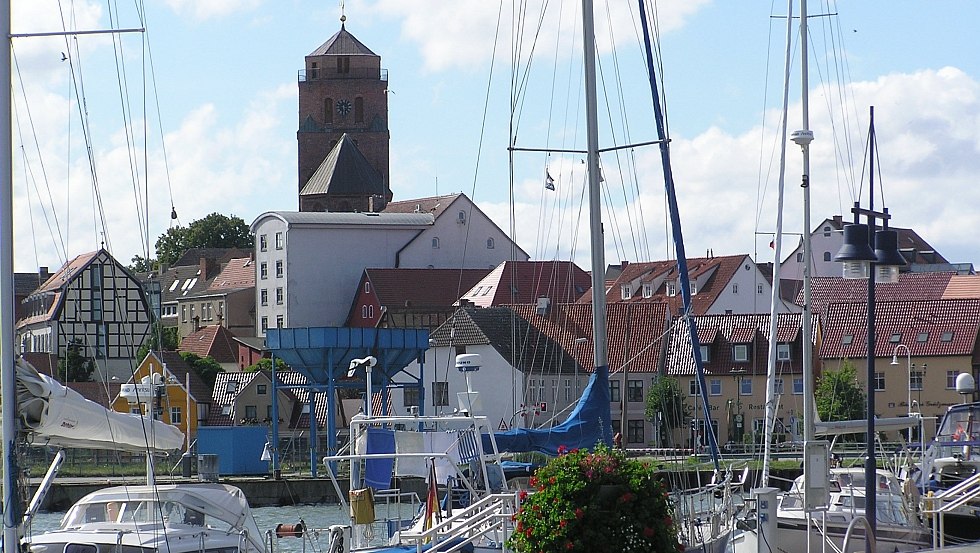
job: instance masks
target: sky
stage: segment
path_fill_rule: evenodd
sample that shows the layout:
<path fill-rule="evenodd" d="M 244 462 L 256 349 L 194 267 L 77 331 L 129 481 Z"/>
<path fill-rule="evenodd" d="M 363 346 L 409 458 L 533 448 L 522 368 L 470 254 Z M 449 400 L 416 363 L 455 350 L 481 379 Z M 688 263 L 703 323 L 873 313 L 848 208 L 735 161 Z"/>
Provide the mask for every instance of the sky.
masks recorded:
<path fill-rule="evenodd" d="M 14 138 L 15 266 L 19 272 L 51 267 L 103 245 L 121 262 L 153 251 L 153 242 L 172 224 L 186 225 L 213 212 L 236 215 L 249 223 L 266 210 L 297 210 L 297 76 L 305 57 L 339 30 L 342 9 L 348 31 L 380 56 L 388 73 L 391 187 L 396 201 L 463 191 L 534 259 L 572 259 L 588 270 L 587 209 L 583 205 L 582 155 L 515 152 L 511 169 L 507 137 L 515 134 L 517 147 L 582 150 L 585 143 L 578 1 L 551 1 L 538 26 L 541 0 L 527 1 L 527 24 L 512 24 L 511 5 L 482 0 L 350 0 L 346 2 L 302 0 L 159 0 L 124 6 L 91 0 L 14 0 L 13 33 L 144 27 L 145 33 L 14 39 Z M 980 3 L 964 0 L 874 2 L 810 2 L 809 115 L 815 139 L 810 149 L 811 227 L 838 213 L 850 220 L 853 201 L 868 207 L 867 138 L 870 106 L 874 105 L 877 143 L 874 208 L 888 207 L 892 226 L 913 228 L 950 262 L 980 262 L 974 237 L 980 212 L 980 57 L 975 36 Z M 750 254 L 760 262 L 772 261 L 771 241 L 776 227 L 786 21 L 786 2 L 686 0 L 657 1 L 659 75 L 669 128 L 671 164 L 688 256 Z M 640 146 L 602 154 L 606 262 L 659 260 L 672 255 L 665 214 L 661 156 L 657 147 Z M 633 2 L 596 2 L 600 147 L 648 142 L 657 137 Z M 782 256 L 789 255 L 804 229 L 800 147 L 786 149 Z M 794 29 L 787 132 L 802 128 L 798 29 Z M 519 69 L 512 69 L 513 45 L 520 42 Z M 556 181 L 555 192 L 544 190 L 546 173 Z M 513 97 L 510 81 L 521 83 L 521 93 Z"/>

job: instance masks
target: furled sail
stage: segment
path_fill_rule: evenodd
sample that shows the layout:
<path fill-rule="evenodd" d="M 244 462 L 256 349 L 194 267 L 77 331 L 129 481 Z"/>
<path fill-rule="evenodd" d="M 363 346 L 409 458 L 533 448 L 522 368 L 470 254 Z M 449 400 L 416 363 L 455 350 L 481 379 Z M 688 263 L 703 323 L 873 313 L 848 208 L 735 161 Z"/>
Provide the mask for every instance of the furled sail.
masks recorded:
<path fill-rule="evenodd" d="M 181 448 L 184 440 L 183 433 L 174 426 L 138 415 L 113 411 L 85 398 L 79 393 L 40 373 L 26 361 L 18 359 L 16 363 L 16 378 L 17 412 L 22 424 L 22 429 L 30 434 L 34 444 L 143 452 L 148 451 L 169 451 Z"/>

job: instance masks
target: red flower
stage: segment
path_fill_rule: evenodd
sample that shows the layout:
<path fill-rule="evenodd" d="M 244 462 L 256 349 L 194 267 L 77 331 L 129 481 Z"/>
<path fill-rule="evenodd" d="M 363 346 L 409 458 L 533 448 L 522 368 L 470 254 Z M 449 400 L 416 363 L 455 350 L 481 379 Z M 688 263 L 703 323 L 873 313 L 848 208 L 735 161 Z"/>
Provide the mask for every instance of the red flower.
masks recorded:
<path fill-rule="evenodd" d="M 567 520 L 564 520 L 564 519 L 560 521 L 559 524 L 561 528 L 565 528 L 567 524 Z"/>
<path fill-rule="evenodd" d="M 564 445 L 559 445 L 557 449 L 558 454 L 561 455 L 565 454 L 568 450 L 566 446 Z"/>
<path fill-rule="evenodd" d="M 573 549 L 574 545 L 571 541 L 567 541 L 565 545 L 565 549 L 570 551 L 571 550 Z"/>
<path fill-rule="evenodd" d="M 654 534 L 655 533 L 653 529 L 647 526 L 643 528 L 642 532 L 644 537 L 648 538 L 652 538 Z"/>
<path fill-rule="evenodd" d="M 579 520 L 583 518 L 584 516 L 584 510 L 581 508 L 576 508 L 575 513 L 575 518 Z"/>
<path fill-rule="evenodd" d="M 554 485 L 556 482 L 556 478 L 554 477 L 550 477 L 549 480 L 549 484 Z"/>
<path fill-rule="evenodd" d="M 538 485 L 538 481 L 537 477 L 533 476 L 531 476 L 529 480 L 529 485 L 533 487 L 535 487 Z"/>
<path fill-rule="evenodd" d="M 526 500 L 528 496 L 528 494 L 526 490 L 520 490 L 519 495 L 519 499 L 522 501 Z"/>

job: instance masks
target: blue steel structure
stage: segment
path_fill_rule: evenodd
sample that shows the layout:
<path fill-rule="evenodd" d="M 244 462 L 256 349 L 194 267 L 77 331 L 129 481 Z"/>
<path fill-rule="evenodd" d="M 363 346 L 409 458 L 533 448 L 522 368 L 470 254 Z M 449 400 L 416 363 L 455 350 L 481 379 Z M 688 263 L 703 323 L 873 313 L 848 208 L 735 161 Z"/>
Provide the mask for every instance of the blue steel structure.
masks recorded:
<path fill-rule="evenodd" d="M 352 360 L 374 355 L 379 361 L 372 371 L 372 389 L 380 391 L 392 387 L 394 377 L 414 361 L 419 363 L 419 375 L 405 374 L 415 381 L 411 384 L 396 384 L 397 387 L 414 386 L 418 388 L 420 414 L 424 414 L 425 398 L 424 391 L 424 353 L 429 347 L 429 331 L 425 329 L 329 327 L 268 329 L 266 333 L 266 346 L 273 356 L 273 370 L 272 411 L 278 414 L 277 389 L 282 388 L 275 373 L 275 359 L 281 359 L 286 365 L 307 377 L 310 407 L 310 476 L 317 477 L 317 426 L 315 412 L 316 392 L 327 391 L 329 404 L 327 428 L 329 454 L 337 454 L 336 391 L 341 388 L 363 389 L 364 381 L 360 378 L 348 379 L 347 374 Z M 276 478 L 280 477 L 278 417 L 273 417 L 271 442 L 273 471 Z M 365 397 L 365 413 L 371 413 L 368 403 L 372 399 Z M 382 402 L 387 400 L 386 394 L 381 394 Z"/>

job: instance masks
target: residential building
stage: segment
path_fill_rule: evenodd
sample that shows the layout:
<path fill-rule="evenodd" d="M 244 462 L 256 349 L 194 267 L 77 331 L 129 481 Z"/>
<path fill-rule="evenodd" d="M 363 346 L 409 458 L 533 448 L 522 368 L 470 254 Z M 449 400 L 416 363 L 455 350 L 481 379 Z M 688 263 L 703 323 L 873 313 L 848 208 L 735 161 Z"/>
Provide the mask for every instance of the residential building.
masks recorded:
<path fill-rule="evenodd" d="M 423 328 L 435 329 L 449 318 L 456 310 L 454 306 L 462 294 L 489 273 L 489 269 L 386 269 L 370 268 L 363 271 L 345 327 Z"/>
<path fill-rule="evenodd" d="M 80 255 L 69 261 L 23 301 L 27 316 L 16 323 L 16 340 L 22 352 L 46 352 L 64 358 L 69 347 L 77 347 L 83 357 L 94 360 L 96 367 L 95 379 L 104 382 L 114 376 L 121 379 L 129 378 L 135 364 L 134 356 L 149 332 L 151 317 L 147 297 L 139 280 L 104 249 Z"/>
<path fill-rule="evenodd" d="M 589 274 L 570 261 L 527 261 L 505 261 L 492 270 L 484 278 L 468 289 L 459 297 L 464 302 L 479 307 L 486 307 L 513 304 L 536 304 L 543 299 L 552 304 L 577 302 L 591 287 L 591 278 Z"/>
<path fill-rule="evenodd" d="M 38 272 L 26 273 L 14 273 L 14 320 L 17 321 L 28 316 L 28 304 L 22 303 L 30 294 L 41 286 L 52 276 L 48 270 L 48 267 L 40 267 Z"/>
<path fill-rule="evenodd" d="M 192 286 L 177 299 L 178 321 L 178 337 L 182 339 L 206 326 L 217 325 L 228 329 L 232 334 L 247 336 L 253 335 L 255 327 L 255 290 L 256 266 L 251 256 L 239 258 L 233 258 L 224 263 L 217 274 L 204 272 L 200 275 L 202 286 Z"/>
<path fill-rule="evenodd" d="M 184 312 L 180 312 L 179 303 L 181 299 L 201 293 L 207 288 L 209 284 L 232 259 L 246 259 L 253 253 L 249 250 L 244 250 L 237 248 L 190 248 L 171 266 L 161 266 L 160 270 L 139 275 L 146 288 L 155 287 L 154 281 L 159 282 L 161 321 L 164 327 L 180 327 L 178 333 L 180 338 L 194 329 L 192 323 L 194 315 L 189 314 L 189 306 L 185 307 Z"/>
<path fill-rule="evenodd" d="M 704 315 L 693 317 L 700 345 L 706 388 L 702 393 L 696 374 L 689 328 L 684 319 L 677 319 L 670 330 L 670 345 L 666 352 L 664 374 L 677 380 L 687 404 L 692 408 L 692 417 L 685 428 L 675 429 L 670 437 L 662 437 L 661 446 L 703 447 L 707 445 L 706 434 L 709 424 L 720 445 L 761 443 L 764 428 L 769 360 L 770 314 L 733 314 L 729 315 Z M 802 313 L 779 314 L 776 330 L 775 392 L 779 397 L 775 439 L 779 441 L 798 440 L 802 434 L 804 337 Z M 820 326 L 817 316 L 812 316 L 812 333 L 810 337 L 813 354 L 811 361 L 814 369 L 818 369 L 817 346 L 819 342 Z M 706 401 L 711 413 L 710 421 L 705 422 L 703 406 Z"/>
<path fill-rule="evenodd" d="M 144 378 L 153 379 L 155 374 L 164 387 L 164 391 L 156 418 L 166 423 L 177 426 L 188 439 L 189 444 L 197 437 L 197 429 L 207 420 L 212 400 L 210 390 L 197 373 L 180 356 L 178 352 L 149 352 L 128 380 L 128 383 L 142 383 Z M 112 402 L 112 409 L 121 412 L 146 413 L 147 405 L 134 403 L 132 399 L 116 395 Z"/>
<path fill-rule="evenodd" d="M 247 372 L 233 371 L 218 374 L 213 390 L 213 408 L 208 419 L 208 426 L 268 425 L 273 421 L 272 392 L 271 374 L 264 371 Z M 288 426 L 293 416 L 297 399 L 288 389 L 279 388 L 277 402 L 278 418 L 281 424 Z"/>
<path fill-rule="evenodd" d="M 190 334 L 182 339 L 179 344 L 177 350 L 182 353 L 192 353 L 200 357 L 211 357 L 226 371 L 239 371 L 238 360 L 238 344 L 234 339 L 234 335 L 225 327 L 218 325 L 210 325 Z"/>

